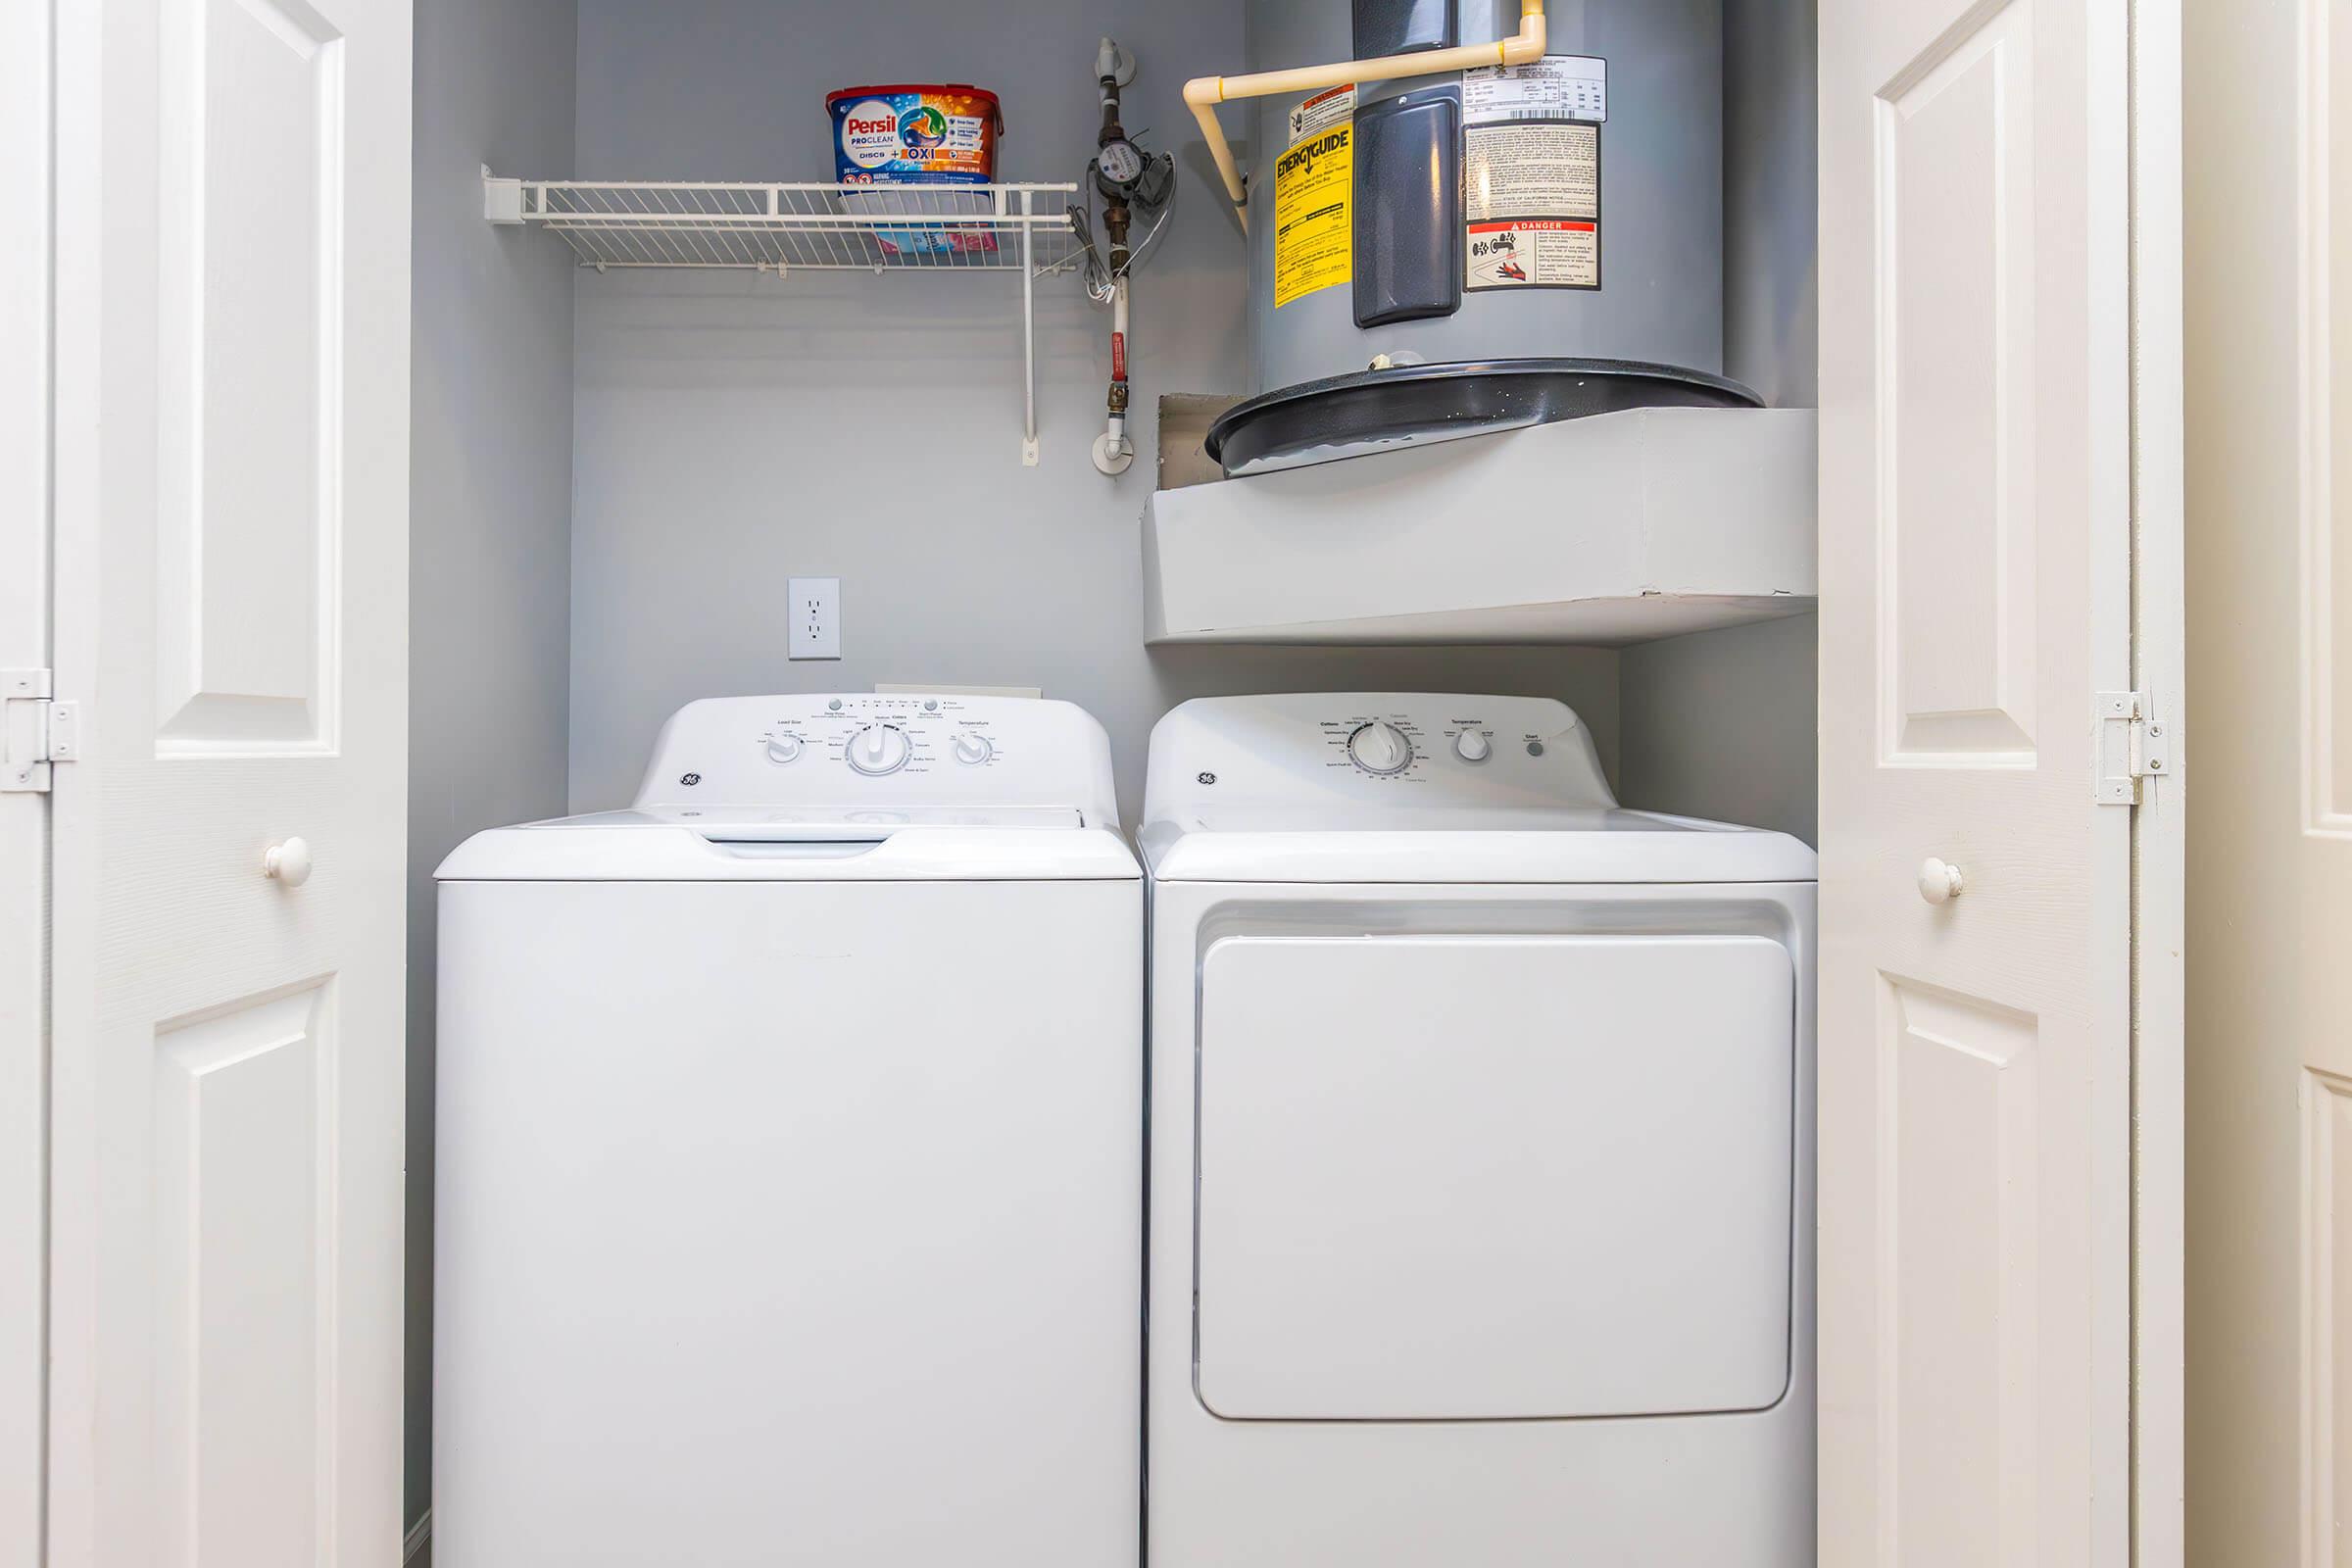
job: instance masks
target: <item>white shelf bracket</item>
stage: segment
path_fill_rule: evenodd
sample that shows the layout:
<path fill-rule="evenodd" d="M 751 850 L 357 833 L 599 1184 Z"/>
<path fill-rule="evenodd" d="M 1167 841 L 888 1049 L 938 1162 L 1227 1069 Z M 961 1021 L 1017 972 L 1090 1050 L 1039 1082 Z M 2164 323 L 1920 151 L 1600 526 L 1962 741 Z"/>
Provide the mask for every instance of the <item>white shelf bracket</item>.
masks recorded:
<path fill-rule="evenodd" d="M 484 200 L 484 218 L 494 224 L 516 225 L 524 221 L 522 191 L 523 181 L 518 178 L 503 178 L 495 176 L 488 164 L 481 165 Z"/>
<path fill-rule="evenodd" d="M 1036 420 L 1036 387 L 1034 307 L 1033 209 L 1031 192 L 1025 189 L 1020 192 L 1022 220 L 1020 231 L 1023 344 L 1024 358 L 1024 434 L 1022 460 L 1025 466 L 1037 466 L 1039 460 Z"/>

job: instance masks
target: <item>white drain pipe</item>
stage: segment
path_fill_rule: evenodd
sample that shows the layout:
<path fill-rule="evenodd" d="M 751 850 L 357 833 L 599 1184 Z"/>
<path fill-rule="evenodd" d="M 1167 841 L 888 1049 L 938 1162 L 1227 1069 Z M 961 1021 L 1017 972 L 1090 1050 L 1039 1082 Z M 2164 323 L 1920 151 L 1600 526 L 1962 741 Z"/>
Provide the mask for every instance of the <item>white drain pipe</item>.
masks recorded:
<path fill-rule="evenodd" d="M 1094 464 L 1103 474 L 1116 475 L 1125 471 L 1133 463 L 1134 449 L 1127 433 L 1127 346 L 1129 326 L 1129 290 L 1127 274 L 1121 273 L 1112 282 L 1112 378 L 1106 431 L 1096 439 L 1093 451 Z"/>
<path fill-rule="evenodd" d="M 1307 91 L 1370 80 L 1389 80 L 1494 66 L 1521 66 L 1542 60 L 1547 41 L 1543 0 L 1523 0 L 1519 32 L 1495 42 L 1439 50 L 1259 73 L 1231 77 L 1211 76 L 1187 81 L 1183 96 L 1199 123 L 1229 195 L 1246 229 L 1247 181 L 1236 161 L 1214 108 L 1222 102 Z"/>

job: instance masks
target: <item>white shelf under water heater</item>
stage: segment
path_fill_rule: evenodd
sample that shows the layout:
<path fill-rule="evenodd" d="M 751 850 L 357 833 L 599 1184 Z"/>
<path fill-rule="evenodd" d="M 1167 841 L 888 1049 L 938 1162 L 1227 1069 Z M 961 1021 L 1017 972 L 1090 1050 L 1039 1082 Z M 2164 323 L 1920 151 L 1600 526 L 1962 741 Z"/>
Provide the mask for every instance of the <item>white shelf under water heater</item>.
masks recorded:
<path fill-rule="evenodd" d="M 1620 412 L 1155 492 L 1145 514 L 1146 641 L 1156 644 L 1569 644 L 1618 646 L 1812 612 L 1816 602 L 1815 413 L 1809 410 L 1649 409 Z"/>
<path fill-rule="evenodd" d="M 795 270 L 934 277 L 965 274 L 1019 278 L 1025 387 L 1023 462 L 1036 464 L 1034 280 L 1077 270 L 1083 252 L 1072 183 L 897 186 L 804 182 L 600 181 L 499 177 L 483 166 L 484 217 L 493 223 L 536 225 L 560 235 L 588 270 L 753 270 L 787 279 Z"/>

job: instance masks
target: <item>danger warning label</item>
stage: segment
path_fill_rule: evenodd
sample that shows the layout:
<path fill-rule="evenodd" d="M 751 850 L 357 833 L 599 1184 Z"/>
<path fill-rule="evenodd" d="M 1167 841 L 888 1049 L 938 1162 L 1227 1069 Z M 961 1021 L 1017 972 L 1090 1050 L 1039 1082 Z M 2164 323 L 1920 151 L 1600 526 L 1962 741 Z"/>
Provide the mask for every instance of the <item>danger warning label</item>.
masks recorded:
<path fill-rule="evenodd" d="M 1297 138 L 1275 165 L 1273 303 L 1277 309 L 1306 294 L 1351 280 L 1352 115 L 1355 99 L 1353 86 L 1330 90 L 1298 106 L 1291 116 Z"/>
<path fill-rule="evenodd" d="M 1598 223 L 1590 220 L 1521 219 L 1469 223 L 1465 286 L 1469 290 L 1520 287 L 1556 287 L 1597 289 L 1600 285 Z"/>

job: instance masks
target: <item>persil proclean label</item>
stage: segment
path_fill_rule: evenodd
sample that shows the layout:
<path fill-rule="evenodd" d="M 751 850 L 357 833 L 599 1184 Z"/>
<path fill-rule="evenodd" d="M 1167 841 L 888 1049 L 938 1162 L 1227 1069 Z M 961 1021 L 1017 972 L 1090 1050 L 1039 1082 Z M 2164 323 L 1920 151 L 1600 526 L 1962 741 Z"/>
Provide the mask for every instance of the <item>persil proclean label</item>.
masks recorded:
<path fill-rule="evenodd" d="M 987 182 L 994 178 L 996 142 L 1003 121 L 995 94 L 964 84 L 898 84 L 845 89 L 827 97 L 834 129 L 837 179 L 844 184 L 955 184 Z"/>

